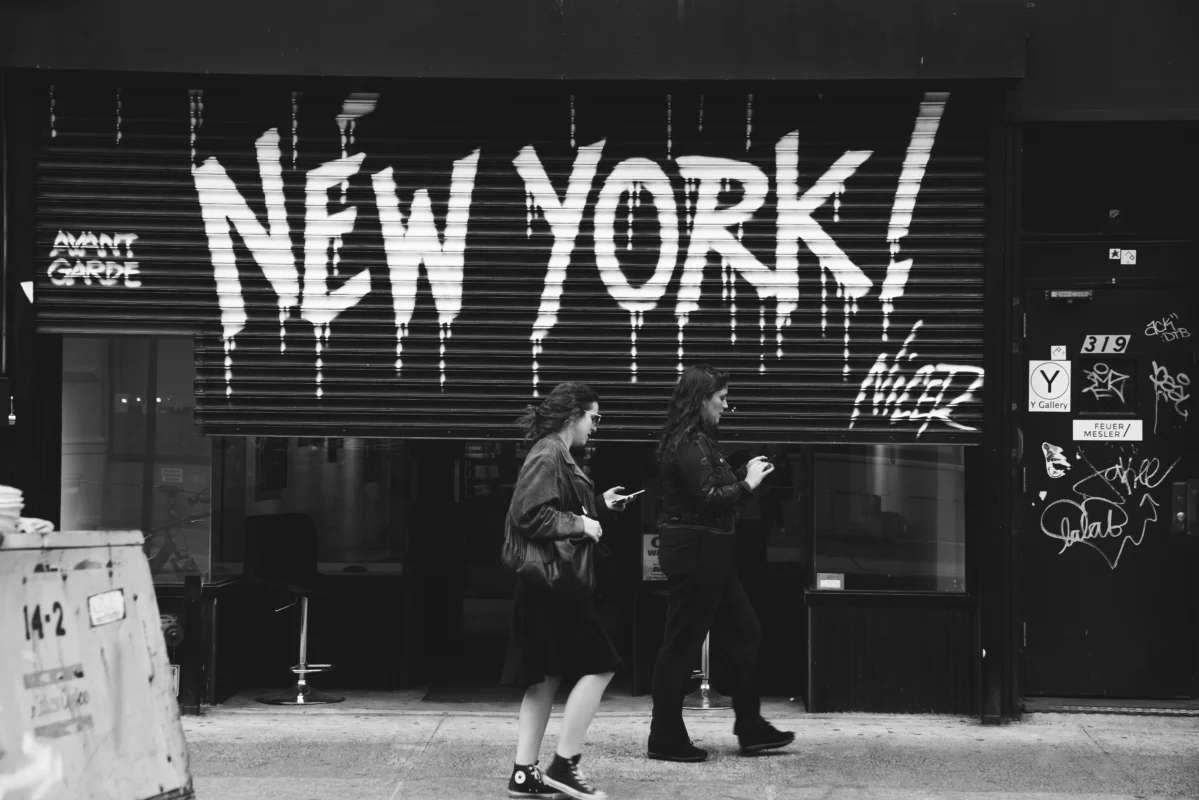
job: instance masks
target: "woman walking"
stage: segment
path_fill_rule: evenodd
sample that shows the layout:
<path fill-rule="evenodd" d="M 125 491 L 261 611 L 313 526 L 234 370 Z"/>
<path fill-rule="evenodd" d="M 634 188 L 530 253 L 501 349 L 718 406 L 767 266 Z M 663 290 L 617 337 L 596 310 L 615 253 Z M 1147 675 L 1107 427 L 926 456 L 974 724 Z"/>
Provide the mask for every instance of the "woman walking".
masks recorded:
<path fill-rule="evenodd" d="M 761 455 L 734 472 L 718 448 L 716 436 L 721 414 L 727 409 L 728 375 L 705 364 L 687 367 L 676 386 L 658 451 L 663 500 L 659 553 L 661 569 L 668 579 L 669 594 L 664 636 L 655 666 L 652 689 L 653 708 L 647 755 L 652 759 L 687 762 L 705 761 L 708 752 L 691 744 L 682 715 L 682 706 L 693 661 L 710 629 L 715 632 L 710 641 L 713 653 L 732 668 L 734 731 L 743 754 L 753 754 L 791 744 L 794 734 L 777 730 L 760 716 L 760 698 L 755 687 L 756 662 L 761 636 L 759 622 L 735 572 L 734 545 L 738 504 L 750 496 L 774 467 Z"/>
<path fill-rule="evenodd" d="M 502 683 L 525 689 L 520 712 L 516 756 L 508 791 L 511 797 L 540 798 L 567 796 L 580 799 L 608 797 L 588 783 L 579 766 L 584 737 L 620 659 L 591 603 L 594 575 L 592 551 L 603 535 L 600 517 L 623 509 L 628 500 L 616 486 L 597 498 L 593 482 L 574 461 L 570 449 L 585 445 L 601 418 L 597 394 L 583 383 L 562 383 L 536 408 L 531 406 L 517 423 L 534 443 L 521 470 L 506 521 L 504 562 L 519 573 Z M 538 757 L 556 691 L 564 677 L 579 677 L 567 700 L 555 756 L 547 771 L 538 770 Z"/>

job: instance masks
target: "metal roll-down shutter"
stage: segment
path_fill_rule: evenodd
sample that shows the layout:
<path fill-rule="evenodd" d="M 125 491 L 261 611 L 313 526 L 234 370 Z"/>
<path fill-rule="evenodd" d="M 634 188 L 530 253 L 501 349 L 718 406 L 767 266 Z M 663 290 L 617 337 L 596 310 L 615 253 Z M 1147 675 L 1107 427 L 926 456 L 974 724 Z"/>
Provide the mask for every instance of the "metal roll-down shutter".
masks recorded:
<path fill-rule="evenodd" d="M 600 391 L 605 437 L 640 440 L 655 435 L 681 366 L 705 360 L 734 374 L 724 436 L 740 440 L 981 442 L 986 104 L 982 97 L 906 89 L 817 93 L 800 85 L 703 85 L 398 81 L 364 85 L 246 80 L 193 85 L 61 83 L 46 87 L 47 110 L 38 158 L 38 328 L 49 333 L 196 333 L 197 421 L 206 433 L 510 438 L 516 413 L 562 380 L 584 380 Z"/>

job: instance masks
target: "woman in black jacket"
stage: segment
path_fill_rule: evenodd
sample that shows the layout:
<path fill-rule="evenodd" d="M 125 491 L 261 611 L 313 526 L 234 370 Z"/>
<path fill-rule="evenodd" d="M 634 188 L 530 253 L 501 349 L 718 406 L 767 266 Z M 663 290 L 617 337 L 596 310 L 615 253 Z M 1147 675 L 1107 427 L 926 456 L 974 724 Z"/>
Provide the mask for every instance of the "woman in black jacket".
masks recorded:
<path fill-rule="evenodd" d="M 790 745 L 795 735 L 775 729 L 760 716 L 760 698 L 755 687 L 756 660 L 761 637 L 759 622 L 735 572 L 734 539 L 738 504 L 750 496 L 774 467 L 761 455 L 734 472 L 718 448 L 715 436 L 722 412 L 727 409 L 728 375 L 704 364 L 684 370 L 674 392 L 658 453 L 663 495 L 659 555 L 661 569 L 668 579 L 669 595 L 664 636 L 653 673 L 653 708 L 647 755 L 653 759 L 689 762 L 705 761 L 708 752 L 691 744 L 682 716 L 682 705 L 693 661 L 710 629 L 717 631 L 710 643 L 714 653 L 732 668 L 735 729 L 743 755 Z"/>
<path fill-rule="evenodd" d="M 606 798 L 606 794 L 590 786 L 578 768 L 585 733 L 620 659 L 591 602 L 594 577 L 592 550 L 604 534 L 599 518 L 623 509 L 628 500 L 617 486 L 597 497 L 592 481 L 575 462 L 569 450 L 585 445 L 601 418 L 597 394 L 583 383 L 562 383 L 536 408 L 531 406 L 518 422 L 533 445 L 518 477 L 506 523 L 505 561 L 509 561 L 509 543 L 520 549 L 531 570 L 520 570 L 502 683 L 525 689 L 520 712 L 516 758 L 509 786 L 510 797 L 558 797 L 560 792 L 574 798 Z M 563 677 L 579 677 L 566 702 L 555 758 L 544 774 L 536 767 L 556 691 Z"/>

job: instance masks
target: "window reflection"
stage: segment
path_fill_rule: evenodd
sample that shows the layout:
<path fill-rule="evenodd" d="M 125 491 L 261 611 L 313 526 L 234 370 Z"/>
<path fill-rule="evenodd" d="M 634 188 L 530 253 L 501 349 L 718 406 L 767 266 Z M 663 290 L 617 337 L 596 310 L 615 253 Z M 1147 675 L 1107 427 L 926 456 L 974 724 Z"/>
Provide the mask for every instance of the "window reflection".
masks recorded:
<path fill-rule="evenodd" d="M 844 574 L 846 589 L 869 589 L 954 592 L 965 592 L 965 479 L 964 446 L 867 445 L 816 448 L 814 455 L 815 561 L 816 572 Z"/>
<path fill-rule="evenodd" d="M 179 583 L 189 573 L 209 578 L 211 529 L 210 442 L 198 434 L 192 421 L 194 370 L 191 339 L 115 337 L 63 337 L 63 409 L 61 530 L 141 530 L 146 538 L 144 548 L 156 583 Z"/>
<path fill-rule="evenodd" d="M 239 574 L 244 556 L 244 518 L 265 514 L 304 513 L 312 519 L 317 531 L 319 562 L 328 568 L 340 564 L 398 564 L 406 552 L 405 510 L 408 496 L 407 446 L 403 440 L 386 439 L 247 436 L 221 439 L 223 521 L 219 564 L 214 569 L 222 574 Z"/>

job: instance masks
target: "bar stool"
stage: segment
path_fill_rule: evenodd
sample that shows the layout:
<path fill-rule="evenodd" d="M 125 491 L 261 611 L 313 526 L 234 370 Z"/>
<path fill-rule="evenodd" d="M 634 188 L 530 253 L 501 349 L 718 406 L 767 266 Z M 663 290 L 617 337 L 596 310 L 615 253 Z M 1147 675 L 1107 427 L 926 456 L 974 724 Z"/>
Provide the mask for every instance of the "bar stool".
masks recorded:
<path fill-rule="evenodd" d="M 701 680 L 699 688 L 684 699 L 683 708 L 690 710 L 724 710 L 732 707 L 731 700 L 710 688 L 709 681 L 711 674 L 709 655 L 710 632 L 706 635 L 703 645 L 702 651 L 701 670 L 693 674 L 693 678 L 697 677 Z"/>
<path fill-rule="evenodd" d="M 269 587 L 294 596 L 293 601 L 275 610 L 279 612 L 300 604 L 301 611 L 298 664 L 290 669 L 297 676 L 296 685 L 277 693 L 256 698 L 257 702 L 275 705 L 310 705 L 342 702 L 345 698 L 316 690 L 308 684 L 307 675 L 332 670 L 333 664 L 308 664 L 307 659 L 308 625 L 308 606 L 310 596 L 331 594 L 317 568 L 317 535 L 312 517 L 302 513 L 251 515 L 245 519 L 245 557 L 243 582 Z"/>

